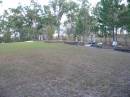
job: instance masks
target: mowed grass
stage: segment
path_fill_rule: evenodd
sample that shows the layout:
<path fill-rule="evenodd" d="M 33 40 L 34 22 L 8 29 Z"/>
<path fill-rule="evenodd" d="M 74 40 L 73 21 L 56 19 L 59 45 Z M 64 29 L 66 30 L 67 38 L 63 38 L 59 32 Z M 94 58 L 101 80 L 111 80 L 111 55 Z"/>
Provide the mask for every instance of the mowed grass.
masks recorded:
<path fill-rule="evenodd" d="M 30 43 L 26 42 L 19 43 L 14 43 L 0 44 L 0 97 L 130 97 L 130 54 L 128 53 L 117 52 L 112 50 L 103 49 L 89 48 L 84 47 L 72 46 L 60 43 L 54 43 L 34 42 Z"/>
<path fill-rule="evenodd" d="M 36 49 L 44 49 L 42 48 L 46 49 L 56 47 L 57 47 L 61 44 L 58 44 L 54 45 L 56 44 L 50 45 L 46 44 L 48 43 L 40 42 L 20 42 L 16 43 L 1 43 L 0 46 L 0 53 L 13 53 L 18 52 L 22 50 L 22 51 L 25 50 L 26 51 Z"/>

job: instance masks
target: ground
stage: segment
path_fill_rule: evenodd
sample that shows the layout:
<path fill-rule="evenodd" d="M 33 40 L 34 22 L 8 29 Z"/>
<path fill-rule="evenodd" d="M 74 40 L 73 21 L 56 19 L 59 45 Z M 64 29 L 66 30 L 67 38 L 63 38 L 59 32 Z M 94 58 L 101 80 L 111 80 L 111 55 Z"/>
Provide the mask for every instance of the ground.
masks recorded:
<path fill-rule="evenodd" d="M 101 49 L 85 47 L 72 46 L 63 44 L 50 43 L 38 42 L 28 43 L 16 43 L 4 44 L 0 44 L 0 97 L 130 97 L 130 54 L 106 49 Z"/>

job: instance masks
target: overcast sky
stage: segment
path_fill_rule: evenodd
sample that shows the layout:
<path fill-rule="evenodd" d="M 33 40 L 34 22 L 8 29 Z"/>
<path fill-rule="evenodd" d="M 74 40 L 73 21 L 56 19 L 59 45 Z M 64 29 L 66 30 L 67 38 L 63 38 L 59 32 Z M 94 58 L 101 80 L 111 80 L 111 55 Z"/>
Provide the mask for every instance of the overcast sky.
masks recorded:
<path fill-rule="evenodd" d="M 14 7 L 18 6 L 18 4 L 26 5 L 30 5 L 29 4 L 31 0 L 2 0 L 3 2 L 0 7 L 2 7 L 0 9 L 0 13 L 4 12 L 2 11 L 9 8 L 16 8 Z M 97 2 L 101 1 L 99 0 L 88 0 L 93 7 L 97 4 Z M 36 0 L 42 5 L 46 5 L 47 4 L 49 0 Z M 126 2 L 126 0 L 123 1 Z M 74 0 L 74 1 L 75 1 L 76 0 Z"/>
<path fill-rule="evenodd" d="M 10 8 L 14 8 L 18 6 L 19 4 L 24 5 L 29 5 L 31 0 L 2 0 L 3 2 L 0 6 L 0 14 L 2 14 L 4 10 Z M 92 7 L 96 6 L 97 2 L 101 1 L 99 0 L 88 0 L 90 3 Z M 39 4 L 43 5 L 47 5 L 49 0 L 36 0 L 40 3 Z M 66 18 L 64 15 L 61 22 L 63 23 L 66 19 Z M 126 2 L 126 0 L 123 1 Z M 73 0 L 75 1 L 77 0 Z"/>
<path fill-rule="evenodd" d="M 30 1 L 31 0 L 2 0 L 3 2 L 1 6 L 1 11 L 3 11 L 5 9 L 10 8 L 14 8 L 15 7 L 20 3 L 23 5 L 29 5 Z M 49 0 L 36 0 L 42 5 L 46 5 Z M 90 5 L 95 6 L 96 4 L 99 0 L 87 0 L 92 4 Z"/>

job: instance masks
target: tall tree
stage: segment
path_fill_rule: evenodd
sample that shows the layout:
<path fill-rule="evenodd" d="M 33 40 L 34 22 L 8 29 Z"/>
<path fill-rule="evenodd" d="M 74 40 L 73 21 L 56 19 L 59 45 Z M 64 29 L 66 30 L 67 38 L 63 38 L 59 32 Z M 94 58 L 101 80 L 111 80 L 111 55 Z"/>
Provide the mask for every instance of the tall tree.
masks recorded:
<path fill-rule="evenodd" d="M 66 0 L 51 0 L 50 3 L 50 5 L 52 9 L 53 13 L 56 18 L 57 22 L 56 25 L 57 25 L 58 39 L 60 36 L 60 28 L 62 16 L 67 12 L 68 12 L 68 4 Z"/>
<path fill-rule="evenodd" d="M 101 30 L 103 33 L 106 39 L 107 36 L 108 37 L 109 34 L 113 36 L 113 41 L 116 41 L 116 37 L 115 32 L 117 35 L 117 30 L 119 26 L 119 21 L 118 17 L 120 13 L 120 5 L 122 0 L 101 0 L 100 4 L 99 2 L 97 6 L 98 8 L 97 7 L 98 11 L 98 19 L 97 17 L 99 24 L 100 22 L 100 26 Z"/>
<path fill-rule="evenodd" d="M 48 37 L 48 39 L 52 39 L 54 33 L 56 28 L 56 22 L 57 24 L 56 18 L 57 17 L 53 15 L 51 11 L 50 6 L 44 6 L 44 13 L 45 11 L 44 15 L 45 13 L 44 17 L 43 22 L 44 20 L 44 26 L 46 30 L 46 33 Z"/>
<path fill-rule="evenodd" d="M 76 33 L 84 38 L 82 39 L 85 40 L 85 36 L 87 35 L 88 36 L 90 32 L 91 24 L 91 17 L 89 13 L 89 7 L 90 9 L 89 4 L 87 0 L 80 0 L 81 4 L 81 6 L 79 10 L 78 17 L 76 23 Z"/>
<path fill-rule="evenodd" d="M 130 21 L 130 0 L 126 1 L 128 2 L 128 6 L 127 17 L 127 21 Z M 130 22 L 127 22 L 127 29 L 130 34 Z"/>
<path fill-rule="evenodd" d="M 79 7 L 77 3 L 73 1 L 69 1 L 68 3 L 68 7 L 69 11 L 66 13 L 67 19 L 64 23 L 64 24 L 66 27 L 66 32 L 71 39 L 72 37 L 71 36 L 75 34 L 76 24 L 76 20 L 79 13 Z"/>

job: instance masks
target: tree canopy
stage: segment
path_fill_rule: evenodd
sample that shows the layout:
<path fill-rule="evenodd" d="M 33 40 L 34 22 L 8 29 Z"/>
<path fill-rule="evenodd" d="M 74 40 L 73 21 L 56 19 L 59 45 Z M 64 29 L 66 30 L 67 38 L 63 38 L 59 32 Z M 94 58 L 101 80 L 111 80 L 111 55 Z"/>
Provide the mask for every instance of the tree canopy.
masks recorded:
<path fill-rule="evenodd" d="M 109 37 L 113 37 L 113 41 L 117 40 L 116 39 L 117 31 L 120 28 L 127 30 L 127 32 L 130 32 L 130 1 L 128 0 L 126 5 L 121 3 L 124 0 L 101 0 L 101 1 L 97 3 L 96 7 L 92 8 L 91 9 L 90 3 L 86 0 L 78 0 L 78 2 L 76 2 L 72 0 L 69 1 L 65 0 L 50 0 L 48 5 L 43 6 L 34 0 L 31 0 L 31 2 L 29 6 L 18 5 L 16 8 L 9 8 L 9 9 L 4 11 L 4 12 L 0 17 L 0 33 L 4 35 L 4 36 L 1 40 L 6 42 L 13 41 L 14 41 L 37 40 L 39 35 L 46 35 L 47 39 L 52 39 L 54 33 L 58 33 L 58 39 L 60 36 L 60 29 L 61 25 L 63 26 L 61 23 L 61 19 L 62 21 L 63 17 L 67 17 L 68 18 L 64 21 L 64 28 L 66 29 L 66 33 L 73 36 L 74 38 L 79 37 L 83 37 L 88 36 L 92 33 L 93 33 L 106 38 L 109 36 Z M 20 34 L 19 38 L 13 39 L 12 41 L 11 36 L 12 34 L 16 36 L 17 32 Z M 69 25 L 70 27 L 68 28 L 65 26 Z M 1 4 L 3 2 L 1 1 L 0 1 Z"/>

